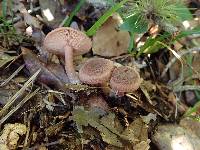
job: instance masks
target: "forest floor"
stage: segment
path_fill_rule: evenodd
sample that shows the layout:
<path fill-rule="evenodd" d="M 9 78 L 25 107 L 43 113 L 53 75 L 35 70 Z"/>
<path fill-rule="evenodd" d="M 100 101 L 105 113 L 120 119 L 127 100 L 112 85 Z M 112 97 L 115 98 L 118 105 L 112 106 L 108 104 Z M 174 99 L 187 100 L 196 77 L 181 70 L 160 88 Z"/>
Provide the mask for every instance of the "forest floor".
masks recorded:
<path fill-rule="evenodd" d="M 170 3 L 171 0 L 140 0 L 134 3 L 129 0 L 116 1 L 108 0 L 32 0 L 1 0 L 0 5 L 0 137 L 0 150 L 13 150 L 17 149 L 30 150 L 83 150 L 184 150 L 200 150 L 200 40 L 200 0 L 185 0 L 183 4 L 177 3 Z M 73 83 L 67 70 L 69 60 L 73 61 L 73 66 L 81 81 Z M 89 47 L 87 52 L 74 52 L 69 56 L 70 52 L 64 55 L 74 41 L 80 48 Z M 80 74 L 87 69 L 93 71 L 88 75 L 89 81 L 84 81 Z M 94 63 L 88 68 L 82 66 L 97 58 L 101 58 L 98 63 Z M 105 75 L 103 71 L 108 71 L 108 77 L 102 82 L 96 80 Z M 111 71 L 104 65 L 103 60 L 113 64 Z M 58 29 L 63 30 L 52 37 L 49 33 Z M 113 84 L 115 74 L 117 84 L 122 84 L 120 89 Z M 121 68 L 126 69 L 117 75 L 116 70 Z M 52 45 L 58 50 L 55 54 Z M 82 34 L 84 38 L 76 39 Z M 89 41 L 84 45 L 83 39 Z M 97 72 L 97 78 L 92 76 Z M 90 83 L 93 79 L 96 83 Z M 134 8 L 132 13 L 130 8 Z M 63 42 L 68 42 L 68 46 Z M 51 43 L 49 47 L 46 46 Z"/>

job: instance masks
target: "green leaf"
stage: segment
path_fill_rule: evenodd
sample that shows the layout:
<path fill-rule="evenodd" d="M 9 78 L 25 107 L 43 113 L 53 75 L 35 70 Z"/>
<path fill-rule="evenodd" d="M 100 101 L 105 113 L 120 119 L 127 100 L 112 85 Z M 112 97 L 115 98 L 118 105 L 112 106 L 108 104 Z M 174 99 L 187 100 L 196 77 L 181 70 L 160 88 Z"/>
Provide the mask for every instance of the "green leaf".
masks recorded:
<path fill-rule="evenodd" d="M 200 34 L 200 26 L 197 27 L 193 29 L 180 32 L 175 38 L 174 41 L 179 39 L 183 37 L 185 37 L 189 35 L 196 34 Z"/>
<path fill-rule="evenodd" d="M 185 117 L 192 116 L 193 113 L 198 112 L 198 111 L 200 108 L 200 101 L 198 102 L 192 107 L 191 107 L 186 111 L 184 115 Z"/>
<path fill-rule="evenodd" d="M 123 0 L 119 3 L 118 3 L 112 7 L 102 16 L 101 16 L 99 20 L 95 22 L 95 24 L 85 33 L 89 36 L 90 36 L 94 35 L 101 25 L 115 12 L 123 6 L 123 4 L 127 2 L 129 0 Z"/>
<path fill-rule="evenodd" d="M 77 127 L 79 133 L 83 133 L 82 126 L 88 126 L 88 121 L 86 120 L 87 116 L 87 112 L 85 110 L 84 112 L 84 107 L 75 107 L 72 113 L 73 119 L 76 123 Z"/>
<path fill-rule="evenodd" d="M 174 10 L 175 10 L 178 17 L 183 21 L 188 20 L 192 20 L 193 18 L 192 14 L 191 13 L 187 7 L 182 4 L 177 4 L 173 6 L 175 7 Z"/>
<path fill-rule="evenodd" d="M 163 45 L 158 42 L 162 42 L 163 41 L 168 37 L 172 35 L 170 33 L 166 33 L 162 35 L 155 38 L 151 37 L 148 38 L 145 43 L 140 49 L 140 50 L 137 55 L 138 58 L 142 53 L 148 54 L 151 54 L 157 52 L 160 48 L 164 47 Z"/>
<path fill-rule="evenodd" d="M 7 12 L 7 0 L 3 0 L 2 3 L 2 14 L 3 18 L 6 18 Z"/>
<path fill-rule="evenodd" d="M 104 116 L 100 119 L 101 124 L 111 131 L 113 133 L 119 136 L 120 136 L 120 134 L 123 130 L 123 128 L 120 123 L 120 122 L 116 117 L 114 113 L 109 113 L 108 115 Z"/>
<path fill-rule="evenodd" d="M 130 17 L 125 19 L 124 23 L 120 26 L 120 30 L 124 30 L 130 32 L 130 38 L 131 36 L 129 44 L 128 50 L 130 53 L 135 46 L 134 43 L 134 37 L 135 33 L 139 33 L 138 34 L 146 32 L 148 29 L 148 23 L 141 18 L 140 15 L 136 14 L 137 15 L 134 15 Z"/>
<path fill-rule="evenodd" d="M 130 32 L 130 39 L 129 43 L 128 52 L 131 53 L 133 48 L 135 48 L 135 43 L 134 39 L 135 35 L 133 32 Z"/>
<path fill-rule="evenodd" d="M 135 14 L 137 15 L 134 15 L 125 19 L 124 23 L 120 26 L 120 29 L 123 30 L 128 31 L 132 33 L 138 33 L 138 34 L 146 32 L 148 29 L 148 23 L 142 18 L 141 18 L 139 14 Z"/>

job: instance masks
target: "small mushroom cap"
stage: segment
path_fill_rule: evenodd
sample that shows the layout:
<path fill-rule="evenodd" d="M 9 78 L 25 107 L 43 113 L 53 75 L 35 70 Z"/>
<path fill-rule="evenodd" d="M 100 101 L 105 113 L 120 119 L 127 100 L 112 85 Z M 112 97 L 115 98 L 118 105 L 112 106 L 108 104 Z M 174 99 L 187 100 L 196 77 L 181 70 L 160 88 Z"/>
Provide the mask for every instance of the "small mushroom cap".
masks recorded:
<path fill-rule="evenodd" d="M 132 92 L 138 89 L 140 85 L 141 81 L 139 73 L 134 69 L 126 66 L 120 66 L 122 67 L 115 68 L 113 71 L 110 81 L 110 87 L 116 92 L 123 93 L 128 92 Z"/>
<path fill-rule="evenodd" d="M 69 27 L 59 27 L 61 28 L 57 28 L 46 35 L 44 42 L 44 47 L 48 49 L 47 50 L 55 54 L 58 54 L 64 56 L 65 50 L 64 52 L 65 46 L 72 47 L 74 50 L 74 55 L 80 55 L 86 53 L 91 49 L 92 45 L 92 43 L 89 37 L 88 37 L 82 32 Z"/>
<path fill-rule="evenodd" d="M 79 79 L 84 83 L 93 85 L 102 84 L 109 80 L 113 69 L 114 69 L 114 63 L 111 61 L 107 59 L 101 58 L 91 58 L 83 65 L 79 71 Z"/>

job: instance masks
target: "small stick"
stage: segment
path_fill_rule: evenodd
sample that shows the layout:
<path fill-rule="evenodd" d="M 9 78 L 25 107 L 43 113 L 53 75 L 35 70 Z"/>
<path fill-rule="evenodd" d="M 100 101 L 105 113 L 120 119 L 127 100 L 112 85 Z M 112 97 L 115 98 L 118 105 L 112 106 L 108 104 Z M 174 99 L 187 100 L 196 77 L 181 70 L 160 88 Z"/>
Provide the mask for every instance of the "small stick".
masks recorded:
<path fill-rule="evenodd" d="M 176 62 L 177 58 L 178 57 L 175 57 L 171 59 L 171 60 L 166 66 L 161 75 L 161 78 L 164 77 L 167 72 L 172 65 Z M 192 48 L 186 51 L 182 51 L 178 53 L 179 57 L 183 57 L 182 56 L 195 51 L 200 51 L 200 47 L 194 47 L 196 48 Z"/>

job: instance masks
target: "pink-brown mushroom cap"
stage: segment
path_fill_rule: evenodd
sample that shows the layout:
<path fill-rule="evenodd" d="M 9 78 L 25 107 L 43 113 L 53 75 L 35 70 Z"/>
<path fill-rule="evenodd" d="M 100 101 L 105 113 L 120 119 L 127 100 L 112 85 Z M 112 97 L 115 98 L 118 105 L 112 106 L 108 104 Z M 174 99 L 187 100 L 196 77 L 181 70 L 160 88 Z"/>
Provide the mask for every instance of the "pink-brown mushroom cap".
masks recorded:
<path fill-rule="evenodd" d="M 79 71 L 79 79 L 84 83 L 93 85 L 102 84 L 108 81 L 110 78 L 112 71 L 114 68 L 114 63 L 112 61 L 102 58 L 91 58 L 83 65 Z"/>
<path fill-rule="evenodd" d="M 138 89 L 140 85 L 141 81 L 139 73 L 134 69 L 126 66 L 120 66 L 122 67 L 115 68 L 113 71 L 110 81 L 110 86 L 115 92 L 124 93 L 128 92 L 132 92 Z"/>
<path fill-rule="evenodd" d="M 69 27 L 61 27 L 55 29 L 49 33 L 47 35 L 44 40 L 44 45 L 47 50 L 55 54 L 58 54 L 64 56 L 65 54 L 65 46 L 68 46 L 73 48 L 74 50 L 74 55 L 80 55 L 86 53 L 91 49 L 92 45 L 91 39 L 88 37 L 82 32 Z"/>
<path fill-rule="evenodd" d="M 61 27 L 52 31 L 48 34 L 47 35 L 44 40 L 44 46 L 46 49 L 54 54 L 58 54 L 64 56 L 65 56 L 65 69 L 68 76 L 70 82 L 74 84 L 79 83 L 80 83 L 80 80 L 79 80 L 74 67 L 73 64 L 73 56 L 76 55 L 80 55 L 86 53 L 91 49 L 92 45 L 92 43 L 89 37 L 86 36 L 83 32 L 76 30 L 72 28 L 66 27 Z"/>

